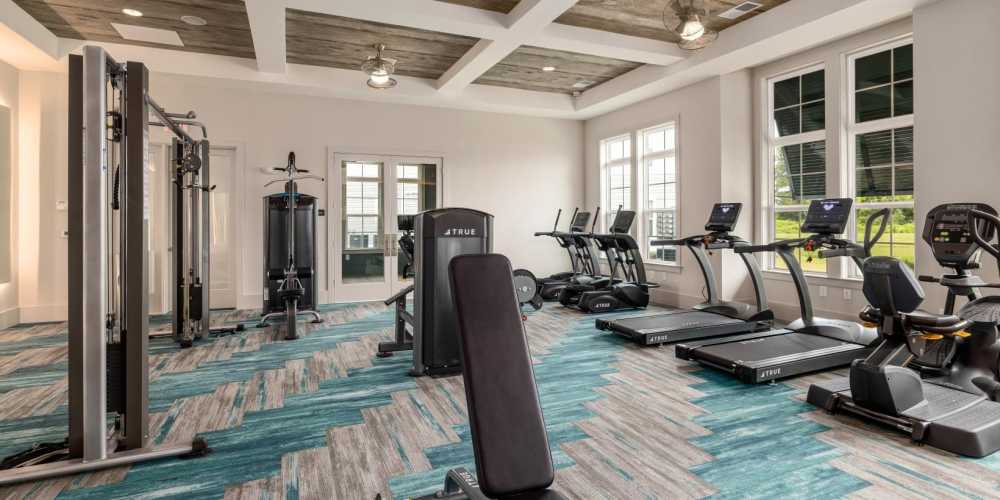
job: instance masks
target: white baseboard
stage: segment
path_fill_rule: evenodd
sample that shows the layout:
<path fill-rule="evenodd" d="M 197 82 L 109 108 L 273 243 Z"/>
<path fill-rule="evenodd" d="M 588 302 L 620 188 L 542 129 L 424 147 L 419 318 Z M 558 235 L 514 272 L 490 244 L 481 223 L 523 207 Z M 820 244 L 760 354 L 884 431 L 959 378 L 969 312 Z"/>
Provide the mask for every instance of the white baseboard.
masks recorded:
<path fill-rule="evenodd" d="M 25 324 L 36 323 L 51 322 L 66 321 L 68 317 L 68 308 L 66 304 L 56 304 L 52 305 L 46 305 L 24 306 L 20 307 L 20 322 Z"/>
<path fill-rule="evenodd" d="M 20 313 L 19 308 L 15 307 L 0 312 L 0 329 L 5 329 L 20 324 Z"/>

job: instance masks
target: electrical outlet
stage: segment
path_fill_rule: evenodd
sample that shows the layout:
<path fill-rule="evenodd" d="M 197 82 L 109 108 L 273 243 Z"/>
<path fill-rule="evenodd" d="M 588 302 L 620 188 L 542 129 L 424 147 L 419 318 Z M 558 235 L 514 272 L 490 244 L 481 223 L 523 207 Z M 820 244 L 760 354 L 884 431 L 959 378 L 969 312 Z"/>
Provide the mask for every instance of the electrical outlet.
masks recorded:
<path fill-rule="evenodd" d="M 56 203 L 56 210 L 59 211 L 67 211 L 68 207 L 67 201 L 59 200 Z"/>
<path fill-rule="evenodd" d="M 822 297 L 827 297 L 828 295 L 828 287 L 826 286 L 820 286 L 819 289 L 819 296 Z"/>
<path fill-rule="evenodd" d="M 843 297 L 845 301 L 851 301 L 853 297 L 853 292 L 850 288 L 845 288 L 843 291 Z"/>

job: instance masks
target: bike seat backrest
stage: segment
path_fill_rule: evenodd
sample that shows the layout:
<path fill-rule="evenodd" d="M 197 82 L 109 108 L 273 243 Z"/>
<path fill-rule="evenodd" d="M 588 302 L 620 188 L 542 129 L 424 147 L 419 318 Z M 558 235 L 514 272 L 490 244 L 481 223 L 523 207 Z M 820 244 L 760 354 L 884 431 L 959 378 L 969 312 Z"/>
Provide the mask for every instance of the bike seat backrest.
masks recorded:
<path fill-rule="evenodd" d="M 533 374 L 531 358 L 514 287 L 510 261 L 501 254 L 456 256 L 449 264 L 451 287 L 455 302 L 467 403 L 478 481 L 483 494 L 491 498 L 543 490 L 554 481 L 554 471 L 544 422 Z"/>
<path fill-rule="evenodd" d="M 957 332 L 968 326 L 968 322 L 955 315 L 940 315 L 916 309 L 924 299 L 924 292 L 910 268 L 898 259 L 890 257 L 876 256 L 866 260 L 863 268 L 864 274 L 863 292 L 872 307 L 878 310 L 883 317 L 892 316 L 899 320 L 893 322 L 893 328 L 931 333 L 947 334 Z M 867 311 L 861 315 L 863 319 L 871 319 L 874 315 Z"/>
<path fill-rule="evenodd" d="M 924 300 L 924 291 L 908 266 L 897 258 L 876 256 L 866 260 L 863 267 L 863 293 L 871 306 L 881 311 L 883 315 L 895 316 L 899 313 L 908 313 L 914 311 Z"/>

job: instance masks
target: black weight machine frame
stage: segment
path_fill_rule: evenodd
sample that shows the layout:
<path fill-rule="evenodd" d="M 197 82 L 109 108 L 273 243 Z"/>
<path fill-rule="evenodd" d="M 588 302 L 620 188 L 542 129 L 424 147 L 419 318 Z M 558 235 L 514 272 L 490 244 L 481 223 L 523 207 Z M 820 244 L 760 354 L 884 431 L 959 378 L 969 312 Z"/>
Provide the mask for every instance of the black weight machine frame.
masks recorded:
<path fill-rule="evenodd" d="M 273 167 L 273 171 L 285 173 L 284 177 L 272 180 L 266 183 L 265 187 L 270 186 L 276 183 L 283 182 L 288 205 L 286 227 L 286 237 L 288 253 L 288 261 L 284 273 L 284 277 L 277 291 L 279 298 L 285 302 L 285 312 L 265 312 L 258 322 L 257 327 L 266 327 L 271 319 L 284 317 L 286 321 L 286 340 L 294 340 L 298 338 L 297 327 L 297 316 L 306 315 L 313 318 L 311 322 L 316 324 L 323 323 L 321 315 L 315 310 L 298 310 L 298 299 L 305 295 L 305 290 L 299 277 L 297 265 L 295 260 L 296 250 L 296 218 L 298 193 L 297 188 L 297 181 L 311 179 L 326 182 L 323 177 L 299 174 L 309 174 L 309 170 L 297 168 L 295 153 L 289 152 L 287 165 L 283 167 Z M 268 276 L 265 268 L 264 287 L 268 288 Z M 265 248 L 265 260 L 267 255 Z"/>

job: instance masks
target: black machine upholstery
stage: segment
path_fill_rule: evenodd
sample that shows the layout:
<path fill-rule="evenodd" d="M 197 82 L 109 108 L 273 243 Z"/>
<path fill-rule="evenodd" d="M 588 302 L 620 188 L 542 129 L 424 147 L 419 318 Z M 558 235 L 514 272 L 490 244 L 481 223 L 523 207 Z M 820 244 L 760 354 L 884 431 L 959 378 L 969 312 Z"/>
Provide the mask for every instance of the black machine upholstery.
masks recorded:
<path fill-rule="evenodd" d="M 556 500 L 563 497 L 548 489 L 554 479 L 554 471 L 519 305 L 512 282 L 512 270 L 509 260 L 501 254 L 456 256 L 450 263 L 450 277 L 458 321 L 463 371 L 479 487 L 490 498 Z"/>
<path fill-rule="evenodd" d="M 896 312 L 909 313 L 915 310 L 924 300 L 924 291 L 908 266 L 895 258 L 875 256 L 865 260 L 863 268 L 864 281 L 863 292 L 870 305 L 886 314 L 895 314 Z"/>

